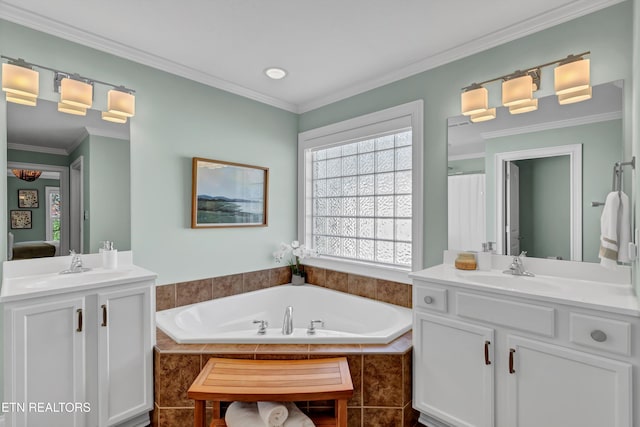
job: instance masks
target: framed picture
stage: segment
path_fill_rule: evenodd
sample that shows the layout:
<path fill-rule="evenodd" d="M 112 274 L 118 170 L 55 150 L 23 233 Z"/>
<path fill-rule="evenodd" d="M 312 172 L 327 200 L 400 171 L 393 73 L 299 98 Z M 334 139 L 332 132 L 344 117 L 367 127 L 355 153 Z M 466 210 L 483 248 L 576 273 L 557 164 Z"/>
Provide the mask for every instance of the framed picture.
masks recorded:
<path fill-rule="evenodd" d="M 38 189 L 18 189 L 18 208 L 39 208 L 38 193 Z"/>
<path fill-rule="evenodd" d="M 192 158 L 192 216 L 191 227 L 194 228 L 267 226 L 268 168 L 201 158 Z"/>
<path fill-rule="evenodd" d="M 32 210 L 10 210 L 11 229 L 32 229 Z"/>

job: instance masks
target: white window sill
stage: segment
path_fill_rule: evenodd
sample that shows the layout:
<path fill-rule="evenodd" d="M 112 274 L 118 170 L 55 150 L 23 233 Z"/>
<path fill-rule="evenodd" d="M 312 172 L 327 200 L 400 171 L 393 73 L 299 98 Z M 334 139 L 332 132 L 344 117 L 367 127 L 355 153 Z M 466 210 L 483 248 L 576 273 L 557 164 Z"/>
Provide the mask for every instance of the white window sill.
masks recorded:
<path fill-rule="evenodd" d="M 405 269 L 378 265 L 362 262 L 339 259 L 323 256 L 318 257 L 304 259 L 303 264 L 309 266 L 327 269 L 341 272 L 364 276 L 407 284 L 411 284 L 412 282 L 408 275 L 411 271 L 409 268 Z"/>

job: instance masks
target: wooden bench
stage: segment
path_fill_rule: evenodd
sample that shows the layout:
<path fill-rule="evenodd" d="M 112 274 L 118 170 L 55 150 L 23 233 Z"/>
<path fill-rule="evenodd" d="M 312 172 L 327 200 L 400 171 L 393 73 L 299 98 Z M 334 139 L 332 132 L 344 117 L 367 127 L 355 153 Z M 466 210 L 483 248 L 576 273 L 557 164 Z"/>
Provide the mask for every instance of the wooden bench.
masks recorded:
<path fill-rule="evenodd" d="M 213 358 L 209 360 L 188 390 L 188 397 L 195 400 L 194 427 L 205 427 L 205 413 L 206 401 L 213 401 L 213 420 L 209 427 L 225 427 L 226 423 L 221 416 L 220 401 L 247 401 L 251 402 L 264 401 L 300 401 L 335 400 L 335 417 L 323 416 L 311 417 L 317 427 L 347 427 L 347 401 L 353 394 L 353 385 L 345 356 L 335 358 L 303 360 L 249 360 Z"/>

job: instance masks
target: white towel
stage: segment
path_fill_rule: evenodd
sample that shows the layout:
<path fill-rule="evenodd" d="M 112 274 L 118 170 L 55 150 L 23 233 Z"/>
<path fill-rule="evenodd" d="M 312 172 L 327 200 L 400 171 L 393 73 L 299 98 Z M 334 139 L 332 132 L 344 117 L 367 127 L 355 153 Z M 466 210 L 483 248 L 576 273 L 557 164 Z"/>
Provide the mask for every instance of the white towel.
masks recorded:
<path fill-rule="evenodd" d="M 623 192 L 615 192 L 608 193 L 601 217 L 601 231 L 599 256 L 601 265 L 605 267 L 613 269 L 617 266 L 617 262 L 629 262 L 628 248 L 630 240 L 630 213 L 628 196 Z"/>
<path fill-rule="evenodd" d="M 266 426 L 271 427 L 281 427 L 287 418 L 289 414 L 288 410 L 284 403 L 278 402 L 273 402 L 265 401 L 263 402 L 258 402 L 257 405 L 258 411 L 261 418 L 266 424 Z"/>
<path fill-rule="evenodd" d="M 283 427 L 315 427 L 315 425 L 311 419 L 306 415 L 292 402 L 285 402 L 289 415 L 285 422 L 284 421 Z"/>
<path fill-rule="evenodd" d="M 225 415 L 225 421 L 228 427 L 264 427 L 265 425 L 258 412 L 257 405 L 255 402 L 232 402 L 228 408 Z"/>

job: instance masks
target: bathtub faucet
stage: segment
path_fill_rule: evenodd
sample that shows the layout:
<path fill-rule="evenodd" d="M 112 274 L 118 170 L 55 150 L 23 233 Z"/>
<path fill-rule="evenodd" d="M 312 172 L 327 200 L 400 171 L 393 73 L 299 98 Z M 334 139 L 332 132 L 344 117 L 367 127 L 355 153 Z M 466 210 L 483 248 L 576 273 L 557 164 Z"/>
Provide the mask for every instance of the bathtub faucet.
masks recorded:
<path fill-rule="evenodd" d="M 288 306 L 285 310 L 284 319 L 283 321 L 282 332 L 283 335 L 289 335 L 293 334 L 293 317 L 292 310 L 293 310 L 292 306 Z"/>

